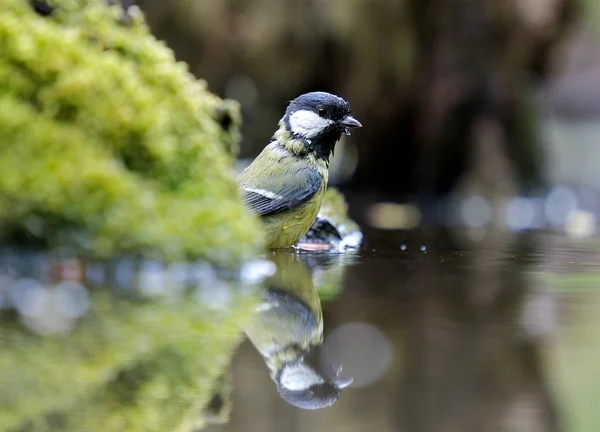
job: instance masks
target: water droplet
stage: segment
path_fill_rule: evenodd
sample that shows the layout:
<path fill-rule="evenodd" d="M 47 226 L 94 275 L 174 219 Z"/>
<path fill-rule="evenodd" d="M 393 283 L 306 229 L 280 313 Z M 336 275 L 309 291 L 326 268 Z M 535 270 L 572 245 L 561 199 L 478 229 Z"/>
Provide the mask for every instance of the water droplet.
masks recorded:
<path fill-rule="evenodd" d="M 137 284 L 139 291 L 148 296 L 155 296 L 164 295 L 168 292 L 169 284 L 165 267 L 161 262 L 150 260 L 146 260 L 141 263 L 138 276 L 138 284 Z"/>
<path fill-rule="evenodd" d="M 129 290 L 133 288 L 136 274 L 135 273 L 135 269 L 133 261 L 129 260 L 118 260 L 115 265 L 115 282 L 118 288 L 125 290 Z"/>
<path fill-rule="evenodd" d="M 509 229 L 516 231 L 526 230 L 534 227 L 535 217 L 535 209 L 533 201 L 531 199 L 520 197 L 514 197 L 507 203 L 505 210 L 505 222 Z"/>
<path fill-rule="evenodd" d="M 22 316 L 31 317 L 41 314 L 49 299 L 48 290 L 36 280 L 32 279 L 20 279 L 13 284 L 11 290 L 11 295 L 12 303 Z"/>
<path fill-rule="evenodd" d="M 71 301 L 65 299 L 65 293 L 55 289 L 53 290 L 48 289 L 47 294 L 48 298 L 40 312 L 34 316 L 25 316 L 23 319 L 24 324 L 31 330 L 39 334 L 48 334 L 63 333 L 69 331 L 76 322 L 76 318 L 70 316 L 66 313 L 65 308 L 70 308 L 64 304 Z"/>
<path fill-rule="evenodd" d="M 213 309 L 224 309 L 230 306 L 233 299 L 231 288 L 228 284 L 222 281 L 215 281 L 211 286 L 201 286 L 197 288 L 196 295 L 197 300 L 202 304 Z"/>
<path fill-rule="evenodd" d="M 74 281 L 65 281 L 58 284 L 56 287 L 55 299 L 57 303 L 58 309 L 61 313 L 70 318 L 78 318 L 84 315 L 89 308 L 89 298 L 87 290 L 81 283 Z"/>
<path fill-rule="evenodd" d="M 240 274 L 241 281 L 246 284 L 255 284 L 260 282 L 267 277 L 271 276 L 275 273 L 276 269 L 275 264 L 270 261 L 264 260 L 246 263 L 242 266 Z"/>
<path fill-rule="evenodd" d="M 9 276 L 4 274 L 0 274 L 0 309 L 8 309 L 12 307 L 11 292 L 11 288 L 14 282 L 13 278 Z"/>
<path fill-rule="evenodd" d="M 393 363 L 394 351 L 390 340 L 379 328 L 364 322 L 349 322 L 335 329 L 325 340 L 323 354 L 320 359 L 323 369 L 327 370 L 329 365 L 333 364 L 343 366 L 343 375 L 354 379 L 352 386 L 357 387 L 365 387 L 374 383 L 383 378 Z"/>
<path fill-rule="evenodd" d="M 197 262 L 192 264 L 191 269 L 191 275 L 193 282 L 193 284 L 201 286 L 210 286 L 216 283 L 218 279 L 217 274 L 215 270 L 212 265 L 206 262 Z"/>
<path fill-rule="evenodd" d="M 579 210 L 576 210 L 571 213 L 567 221 L 565 228 L 565 232 L 572 238 L 578 238 L 578 239 L 590 237 L 594 235 L 596 231 L 596 224 L 597 220 L 595 215 L 593 213 Z"/>
<path fill-rule="evenodd" d="M 576 195 L 571 189 L 562 186 L 558 186 L 553 188 L 547 196 L 544 205 L 545 216 L 549 223 L 556 228 L 560 228 L 564 227 L 571 213 L 577 209 L 578 204 Z"/>
<path fill-rule="evenodd" d="M 85 273 L 85 277 L 86 283 L 90 285 L 95 287 L 99 287 L 105 284 L 106 280 L 106 270 L 104 265 L 100 263 L 96 262 L 90 262 L 86 264 Z"/>
<path fill-rule="evenodd" d="M 185 286 L 189 284 L 190 275 L 189 270 L 190 270 L 188 264 L 184 262 L 177 262 L 169 265 L 167 269 L 168 278 L 172 292 L 179 292 L 186 287 Z"/>

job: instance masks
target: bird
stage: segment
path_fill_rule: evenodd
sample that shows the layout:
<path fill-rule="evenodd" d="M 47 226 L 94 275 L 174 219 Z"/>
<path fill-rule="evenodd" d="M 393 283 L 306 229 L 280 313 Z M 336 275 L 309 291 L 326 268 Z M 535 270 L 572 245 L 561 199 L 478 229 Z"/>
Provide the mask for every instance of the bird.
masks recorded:
<path fill-rule="evenodd" d="M 281 397 L 290 404 L 302 409 L 315 410 L 330 406 L 340 398 L 341 391 L 352 384 L 354 378 L 341 376 L 341 367 L 336 368 L 333 364 L 328 364 L 325 368 L 315 365 L 316 354 L 323 341 L 323 315 L 319 295 L 313 281 L 312 272 L 305 261 L 307 257 L 282 250 L 271 252 L 270 260 L 276 265 L 276 273 L 266 280 L 263 292 L 255 314 L 243 327 L 243 331 L 262 357 Z"/>
<path fill-rule="evenodd" d="M 295 245 L 308 231 L 318 215 L 328 183 L 329 158 L 334 152 L 335 146 L 343 133 L 350 135 L 350 130 L 363 127 L 361 123 L 351 115 L 351 109 L 349 103 L 341 97 L 325 92 L 317 91 L 300 95 L 289 103 L 270 142 L 247 168 L 238 177 L 239 190 L 243 202 L 248 211 L 259 216 L 264 224 L 266 236 L 266 248 L 271 249 L 285 248 Z"/>

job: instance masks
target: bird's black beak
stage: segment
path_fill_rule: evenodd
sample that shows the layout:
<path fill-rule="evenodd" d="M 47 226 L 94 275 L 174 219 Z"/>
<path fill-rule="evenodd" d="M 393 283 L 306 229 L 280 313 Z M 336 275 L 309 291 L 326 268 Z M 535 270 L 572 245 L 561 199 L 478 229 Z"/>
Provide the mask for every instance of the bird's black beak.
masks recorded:
<path fill-rule="evenodd" d="M 353 117 L 349 115 L 347 115 L 341 120 L 340 124 L 344 129 L 344 131 L 346 135 L 350 135 L 350 129 L 356 128 L 360 128 L 363 126 L 362 125 L 358 120 Z"/>
<path fill-rule="evenodd" d="M 347 128 L 361 128 L 362 124 L 357 120 L 353 117 L 349 115 L 347 115 L 342 119 L 341 124 L 343 126 Z"/>

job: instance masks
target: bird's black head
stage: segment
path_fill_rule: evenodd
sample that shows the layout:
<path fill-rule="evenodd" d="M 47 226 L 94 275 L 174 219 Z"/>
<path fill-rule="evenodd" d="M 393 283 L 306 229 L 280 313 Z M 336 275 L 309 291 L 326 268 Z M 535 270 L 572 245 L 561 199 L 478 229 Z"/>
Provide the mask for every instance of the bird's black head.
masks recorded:
<path fill-rule="evenodd" d="M 300 96 L 290 102 L 283 120 L 286 128 L 295 139 L 304 139 L 308 150 L 314 152 L 317 156 L 327 160 L 336 143 L 340 138 L 342 133 L 350 134 L 350 129 L 362 127 L 361 123 L 350 115 L 351 111 L 349 103 L 340 97 L 326 92 L 311 92 Z"/>
<path fill-rule="evenodd" d="M 275 378 L 278 390 L 282 398 L 291 404 L 299 408 L 312 410 L 324 408 L 331 405 L 337 401 L 341 394 L 341 390 L 352 383 L 352 378 L 347 379 L 338 377 L 334 380 L 329 380 L 306 363 L 300 361 L 298 362 L 285 364 Z"/>

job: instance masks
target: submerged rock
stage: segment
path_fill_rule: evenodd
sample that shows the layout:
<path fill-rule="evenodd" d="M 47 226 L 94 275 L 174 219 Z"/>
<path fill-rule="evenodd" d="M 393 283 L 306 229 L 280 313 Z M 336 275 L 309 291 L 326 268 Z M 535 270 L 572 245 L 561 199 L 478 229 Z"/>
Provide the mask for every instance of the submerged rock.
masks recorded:
<path fill-rule="evenodd" d="M 323 204 L 316 220 L 306 235 L 298 242 L 298 246 L 302 249 L 334 249 L 340 251 L 359 248 L 362 242 L 363 235 L 359 227 L 353 220 L 348 217 L 348 206 L 343 196 L 337 189 L 329 188 L 326 193 Z"/>
<path fill-rule="evenodd" d="M 168 259 L 200 256 L 221 264 L 237 263 L 255 252 L 260 242 L 260 224 L 244 212 L 233 175 L 233 157 L 237 151 L 240 119 L 237 103 L 220 99 L 207 91 L 205 83 L 194 78 L 184 64 L 176 62 L 171 51 L 151 36 L 137 7 L 127 9 L 129 25 L 121 24 L 123 9 L 120 5 L 108 6 L 105 1 L 59 0 L 47 2 L 52 8 L 41 14 L 38 6 L 21 0 L 0 0 L 2 15 L 0 24 L 0 154 L 0 241 L 39 243 L 49 246 L 70 246 L 103 257 L 126 251 L 141 251 Z"/>

